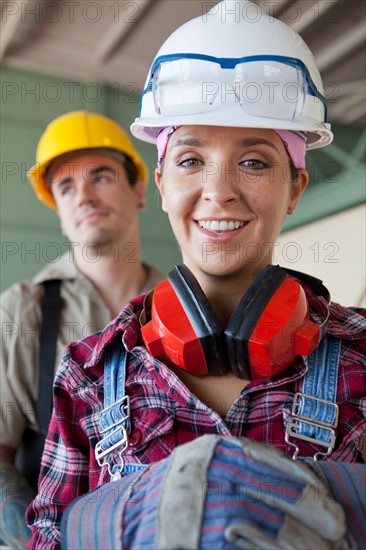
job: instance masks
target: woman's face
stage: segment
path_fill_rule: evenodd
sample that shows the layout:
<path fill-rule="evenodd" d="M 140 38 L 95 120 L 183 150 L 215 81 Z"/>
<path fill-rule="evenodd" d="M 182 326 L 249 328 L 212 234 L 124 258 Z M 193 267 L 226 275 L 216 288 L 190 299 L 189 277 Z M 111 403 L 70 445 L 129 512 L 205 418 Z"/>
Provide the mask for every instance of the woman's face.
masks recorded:
<path fill-rule="evenodd" d="M 167 212 L 175 235 L 181 248 L 183 260 L 200 281 L 202 274 L 213 277 L 254 276 L 265 266 L 271 263 L 273 249 L 287 213 L 293 212 L 307 184 L 307 172 L 302 170 L 297 181 L 291 181 L 289 156 L 280 137 L 273 130 L 201 126 L 181 126 L 170 137 L 162 172 L 156 170 L 156 181 L 161 194 L 163 210 Z"/>

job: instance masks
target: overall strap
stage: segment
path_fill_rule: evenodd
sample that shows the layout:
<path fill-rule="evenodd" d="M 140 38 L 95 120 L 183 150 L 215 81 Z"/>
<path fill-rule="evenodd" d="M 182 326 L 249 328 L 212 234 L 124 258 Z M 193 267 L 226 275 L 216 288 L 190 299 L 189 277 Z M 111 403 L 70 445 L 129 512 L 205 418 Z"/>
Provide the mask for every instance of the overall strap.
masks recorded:
<path fill-rule="evenodd" d="M 53 387 L 57 338 L 59 320 L 62 304 L 62 299 L 60 294 L 61 284 L 61 280 L 50 280 L 44 282 L 44 294 L 41 304 L 42 319 L 41 323 L 40 338 L 39 361 L 38 398 L 36 408 L 36 414 L 39 430 L 46 437 L 52 412 L 53 402 Z"/>
<path fill-rule="evenodd" d="M 290 418 L 286 427 L 286 442 L 296 448 L 293 456 L 296 460 L 299 450 L 298 446 L 289 438 L 301 439 L 325 448 L 325 450 L 316 452 L 313 457 L 315 461 L 320 455 L 329 456 L 335 446 L 335 429 L 338 423 L 338 407 L 336 403 L 338 370 L 340 355 L 341 340 L 327 335 L 321 341 L 319 345 L 307 359 L 308 369 L 304 378 L 302 391 L 295 394 Z"/>
<path fill-rule="evenodd" d="M 100 415 L 99 426 L 99 430 L 102 438 L 97 444 L 95 448 L 95 455 L 100 467 L 107 466 L 112 480 L 119 479 L 124 468 L 124 460 L 122 456 L 128 445 L 128 434 L 130 431 L 130 418 L 129 397 L 125 393 L 126 369 L 127 352 L 123 344 L 120 339 L 116 339 L 106 351 L 104 374 L 104 407 Z M 113 456 L 118 449 L 118 460 L 113 460 Z"/>

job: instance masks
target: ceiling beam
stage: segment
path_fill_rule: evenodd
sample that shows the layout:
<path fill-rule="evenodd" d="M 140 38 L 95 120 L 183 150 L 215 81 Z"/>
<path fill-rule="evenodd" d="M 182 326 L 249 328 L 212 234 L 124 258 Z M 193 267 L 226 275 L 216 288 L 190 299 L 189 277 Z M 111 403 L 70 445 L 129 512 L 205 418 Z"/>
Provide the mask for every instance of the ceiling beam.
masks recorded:
<path fill-rule="evenodd" d="M 27 2 L 29 4 L 30 0 L 13 0 L 3 4 L 1 17 L 0 50 L 0 60 L 2 60 L 9 46 L 19 24 L 23 18 Z"/>
<path fill-rule="evenodd" d="M 339 63 L 340 60 L 348 55 L 352 51 L 363 44 L 365 39 L 365 22 L 362 21 L 351 27 L 349 31 L 339 35 L 332 42 L 328 43 L 316 57 L 317 66 L 320 72 L 324 71 L 335 63 Z"/>
<path fill-rule="evenodd" d="M 123 16 L 123 11 L 126 7 L 126 6 L 122 6 L 119 12 L 118 22 L 114 21 L 98 42 L 93 55 L 95 64 L 99 65 L 107 61 L 111 56 L 115 50 L 139 22 L 146 11 L 152 4 L 152 0 L 139 0 L 138 2 L 130 3 L 127 6 L 130 10 L 130 6 L 137 8 L 136 13 L 130 13 L 124 17 Z"/>
<path fill-rule="evenodd" d="M 359 103 L 362 98 L 364 102 L 365 92 L 365 81 L 361 79 L 353 81 L 341 83 L 338 88 L 337 100 L 330 104 L 331 118 L 336 117 L 343 116 L 348 110 L 350 108 Z"/>
<path fill-rule="evenodd" d="M 352 106 L 348 108 L 346 112 L 342 113 L 342 124 L 350 124 L 358 122 L 363 120 L 365 115 L 365 99 L 364 95 L 358 97 L 358 101 L 355 101 Z"/>
<path fill-rule="evenodd" d="M 324 147 L 323 154 L 333 159 L 342 165 L 342 170 L 350 170 L 356 167 L 360 164 L 353 156 L 350 152 L 346 151 L 334 142 L 333 142 L 325 148 Z"/>
<path fill-rule="evenodd" d="M 330 3 L 329 0 L 319 0 L 312 3 L 307 1 L 305 5 L 306 6 L 302 5 L 302 11 L 301 15 L 294 23 L 290 23 L 290 25 L 296 32 L 300 33 L 304 31 L 316 21 L 325 15 L 330 8 L 334 8 L 334 4 L 338 2 L 338 0 L 334 0 Z"/>
<path fill-rule="evenodd" d="M 364 158 L 366 151 L 366 130 L 365 127 L 362 133 L 358 139 L 353 149 L 353 156 L 356 160 L 360 161 Z"/>
<path fill-rule="evenodd" d="M 337 174 L 333 181 L 319 182 L 313 185 L 310 185 L 302 197 L 294 216 L 288 216 L 284 224 L 283 232 L 319 220 L 323 218 L 356 206 L 364 204 L 365 190 L 365 179 L 364 175 L 365 169 L 365 165 L 353 165 L 351 169 Z M 330 146 L 323 149 L 326 151 Z"/>
<path fill-rule="evenodd" d="M 273 17 L 278 17 L 279 15 L 286 7 L 289 4 L 290 0 L 257 0 L 255 3 L 261 8 L 263 12 Z"/>

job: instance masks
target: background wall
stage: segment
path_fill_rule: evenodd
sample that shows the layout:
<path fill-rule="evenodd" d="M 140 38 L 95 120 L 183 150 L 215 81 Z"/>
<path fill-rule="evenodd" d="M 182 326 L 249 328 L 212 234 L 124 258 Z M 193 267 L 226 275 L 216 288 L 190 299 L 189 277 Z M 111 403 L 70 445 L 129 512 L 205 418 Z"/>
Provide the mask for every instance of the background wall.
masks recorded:
<path fill-rule="evenodd" d="M 26 177 L 26 171 L 34 163 L 37 143 L 46 125 L 57 116 L 71 110 L 84 109 L 105 114 L 113 118 L 128 130 L 138 111 L 138 94 L 122 93 L 120 89 L 101 85 L 94 82 L 77 82 L 2 67 L 1 72 L 1 242 L 1 290 L 13 283 L 32 276 L 45 264 L 52 261 L 69 247 L 67 241 L 60 233 L 57 216 L 37 200 Z M 276 247 L 276 261 L 291 268 L 311 273 L 323 279 L 331 291 L 333 299 L 348 305 L 361 305 L 365 303 L 365 244 L 366 224 L 365 210 L 361 205 L 365 198 L 365 135 L 360 128 L 335 126 L 335 142 L 325 149 L 308 154 L 307 166 L 310 174 L 310 184 L 297 212 L 287 220 L 284 231 Z M 153 263 L 166 273 L 176 263 L 180 263 L 180 254 L 171 231 L 166 215 L 162 212 L 153 177 L 156 160 L 155 146 L 135 141 L 136 146 L 145 159 L 150 169 L 150 181 L 148 187 L 148 206 L 141 216 L 142 257 L 145 261 Z"/>
<path fill-rule="evenodd" d="M 286 232 L 281 235 L 275 248 L 275 261 L 285 267 L 309 273 L 323 280 L 330 292 L 333 300 L 346 305 L 357 305 L 365 307 L 366 239 L 366 209 L 364 205 L 360 205 L 321 219 L 312 223 Z"/>

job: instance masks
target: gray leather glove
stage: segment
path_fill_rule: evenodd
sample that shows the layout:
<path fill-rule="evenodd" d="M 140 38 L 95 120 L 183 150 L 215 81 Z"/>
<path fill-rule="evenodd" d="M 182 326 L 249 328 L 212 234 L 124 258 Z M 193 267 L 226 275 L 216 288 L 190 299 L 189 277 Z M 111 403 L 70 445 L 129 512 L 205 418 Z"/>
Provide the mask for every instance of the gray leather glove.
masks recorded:
<path fill-rule="evenodd" d="M 245 456 L 243 466 L 254 480 L 244 488 L 246 499 L 252 502 L 263 513 L 277 512 L 283 521 L 276 533 L 268 531 L 247 521 L 245 517 L 243 522 L 231 524 L 225 531 L 225 537 L 240 549 L 264 549 L 268 550 L 287 549 L 338 549 L 345 548 L 344 538 L 346 531 L 346 522 L 343 510 L 322 482 L 302 464 L 287 457 L 275 449 L 245 438 L 234 438 L 235 443 L 243 450 Z"/>
<path fill-rule="evenodd" d="M 248 550 L 259 549 L 273 550 L 282 549 L 326 550 L 346 548 L 344 541 L 346 530 L 345 516 L 342 508 L 334 499 L 324 484 L 302 464 L 294 461 L 275 449 L 245 438 L 223 438 L 213 435 L 208 435 L 175 449 L 169 470 L 163 482 L 158 531 L 161 535 L 157 548 L 193 548 L 183 544 L 187 537 L 184 533 L 193 533 L 196 522 L 193 516 L 184 518 L 191 505 L 192 500 L 202 504 L 202 488 L 204 483 L 207 488 L 200 528 L 220 528 L 220 522 L 227 525 L 224 531 L 224 538 L 235 547 Z M 201 529 L 200 541 L 195 548 L 203 548 L 205 535 Z M 178 541 L 171 531 L 179 531 L 183 545 L 177 546 Z M 218 511 L 218 518 L 212 517 L 211 510 L 215 507 Z"/>
<path fill-rule="evenodd" d="M 347 548 L 344 541 L 346 527 L 344 511 L 313 472 L 274 449 L 244 438 L 207 435 L 176 448 L 168 458 L 147 466 L 144 470 L 103 486 L 79 499 L 68 508 L 63 516 L 62 539 L 64 550 L 79 548 L 85 550 L 98 550 L 110 548 L 149 548 L 159 550 L 267 549 L 342 550 Z"/>

